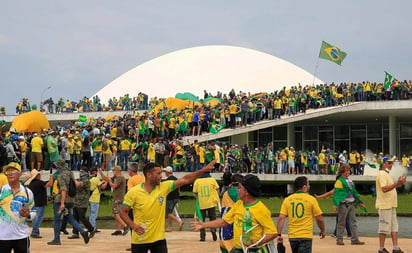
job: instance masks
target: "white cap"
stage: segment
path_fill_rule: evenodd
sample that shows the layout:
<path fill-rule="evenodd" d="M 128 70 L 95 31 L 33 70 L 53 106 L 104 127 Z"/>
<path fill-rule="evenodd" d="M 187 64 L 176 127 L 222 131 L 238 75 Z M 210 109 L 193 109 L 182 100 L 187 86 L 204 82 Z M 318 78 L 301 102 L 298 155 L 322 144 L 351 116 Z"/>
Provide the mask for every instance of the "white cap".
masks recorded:
<path fill-rule="evenodd" d="M 169 166 L 168 165 L 165 169 L 164 167 L 162 171 L 165 172 L 173 173 L 173 168 Z"/>

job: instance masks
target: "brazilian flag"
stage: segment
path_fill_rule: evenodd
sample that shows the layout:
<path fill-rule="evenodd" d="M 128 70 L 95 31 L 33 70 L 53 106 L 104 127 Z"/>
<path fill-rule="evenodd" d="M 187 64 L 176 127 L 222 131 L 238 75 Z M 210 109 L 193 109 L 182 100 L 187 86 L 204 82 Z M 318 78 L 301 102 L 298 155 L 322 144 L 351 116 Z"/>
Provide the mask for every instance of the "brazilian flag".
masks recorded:
<path fill-rule="evenodd" d="M 213 122 L 210 127 L 209 132 L 214 134 L 219 132 L 220 131 L 225 128 L 225 124 L 218 124 L 215 122 Z"/>
<path fill-rule="evenodd" d="M 194 216 L 196 221 L 196 218 L 200 220 L 201 221 L 203 221 L 203 218 L 200 208 L 198 197 L 196 197 L 195 208 L 195 212 Z"/>
<path fill-rule="evenodd" d="M 82 122 L 86 122 L 87 121 L 87 117 L 84 115 L 79 115 L 78 121 Z"/>
<path fill-rule="evenodd" d="M 345 58 L 347 54 L 335 46 L 331 45 L 324 41 L 322 41 L 321 50 L 320 48 L 319 58 L 325 59 L 334 62 L 339 65 L 341 65 L 342 62 Z"/>

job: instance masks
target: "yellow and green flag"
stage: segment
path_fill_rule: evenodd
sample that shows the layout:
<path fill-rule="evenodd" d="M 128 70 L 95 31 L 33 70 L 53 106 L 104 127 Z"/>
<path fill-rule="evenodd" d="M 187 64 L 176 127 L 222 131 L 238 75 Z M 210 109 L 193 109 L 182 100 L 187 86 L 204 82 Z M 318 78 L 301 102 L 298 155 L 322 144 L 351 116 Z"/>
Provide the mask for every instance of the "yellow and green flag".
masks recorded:
<path fill-rule="evenodd" d="M 342 62 L 345 58 L 347 54 L 335 46 L 331 45 L 324 41 L 322 41 L 321 50 L 320 48 L 319 58 L 325 59 L 334 62 L 339 65 L 341 65 Z"/>
<path fill-rule="evenodd" d="M 392 75 L 385 71 L 385 74 L 384 87 L 386 89 L 390 87 L 392 80 Z"/>
<path fill-rule="evenodd" d="M 195 203 L 195 212 L 194 216 L 195 220 L 198 219 L 201 221 L 203 221 L 203 217 L 200 209 L 200 206 L 198 198 L 196 196 Z"/>
<path fill-rule="evenodd" d="M 389 73 L 385 71 L 385 77 L 384 84 L 384 88 L 387 89 L 390 87 L 391 87 L 391 85 L 395 87 L 399 85 L 399 81 L 390 74 Z"/>

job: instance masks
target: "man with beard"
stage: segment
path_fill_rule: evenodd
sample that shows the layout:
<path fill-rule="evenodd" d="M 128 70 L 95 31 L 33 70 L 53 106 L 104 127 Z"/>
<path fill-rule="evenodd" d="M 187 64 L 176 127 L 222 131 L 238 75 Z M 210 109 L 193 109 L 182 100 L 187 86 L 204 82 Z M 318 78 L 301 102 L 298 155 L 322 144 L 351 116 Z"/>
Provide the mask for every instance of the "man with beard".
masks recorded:
<path fill-rule="evenodd" d="M 149 163 L 144 166 L 143 171 L 145 178 L 145 182 L 139 186 L 134 187 L 125 195 L 122 207 L 120 213 L 121 218 L 130 226 L 133 232 L 132 235 L 131 245 L 133 253 L 142 252 L 146 252 L 167 253 L 167 248 L 165 230 L 166 196 L 172 191 L 184 185 L 192 182 L 203 173 L 208 172 L 213 169 L 215 162 L 214 160 L 202 169 L 186 175 L 183 177 L 174 181 L 170 180 L 161 182 L 162 176 L 162 169 L 160 165 L 155 163 Z M 128 213 L 133 208 L 133 221 L 129 218 Z"/>

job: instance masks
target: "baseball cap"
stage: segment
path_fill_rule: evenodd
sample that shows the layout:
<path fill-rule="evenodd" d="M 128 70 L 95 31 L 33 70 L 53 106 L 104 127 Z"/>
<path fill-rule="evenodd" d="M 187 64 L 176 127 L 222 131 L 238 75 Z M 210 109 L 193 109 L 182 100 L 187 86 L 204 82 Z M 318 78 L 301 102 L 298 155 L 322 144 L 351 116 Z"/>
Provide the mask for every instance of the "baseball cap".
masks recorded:
<path fill-rule="evenodd" d="M 389 157 L 385 157 L 382 159 L 384 163 L 386 162 L 393 163 L 393 159 L 390 159 Z"/>
<path fill-rule="evenodd" d="M 10 168 L 14 168 L 21 172 L 21 168 L 20 164 L 19 164 L 15 162 L 10 162 L 10 163 L 4 166 L 3 168 L 3 172 L 4 172 L 8 169 Z"/>
<path fill-rule="evenodd" d="M 258 177 L 254 175 L 250 174 L 246 174 L 248 175 L 244 176 L 241 182 L 241 183 L 248 193 L 255 197 L 259 197 L 261 193 L 261 183 Z"/>
<path fill-rule="evenodd" d="M 161 171 L 166 172 L 172 173 L 173 172 L 173 168 L 169 166 L 166 167 L 162 169 L 164 170 Z"/>

